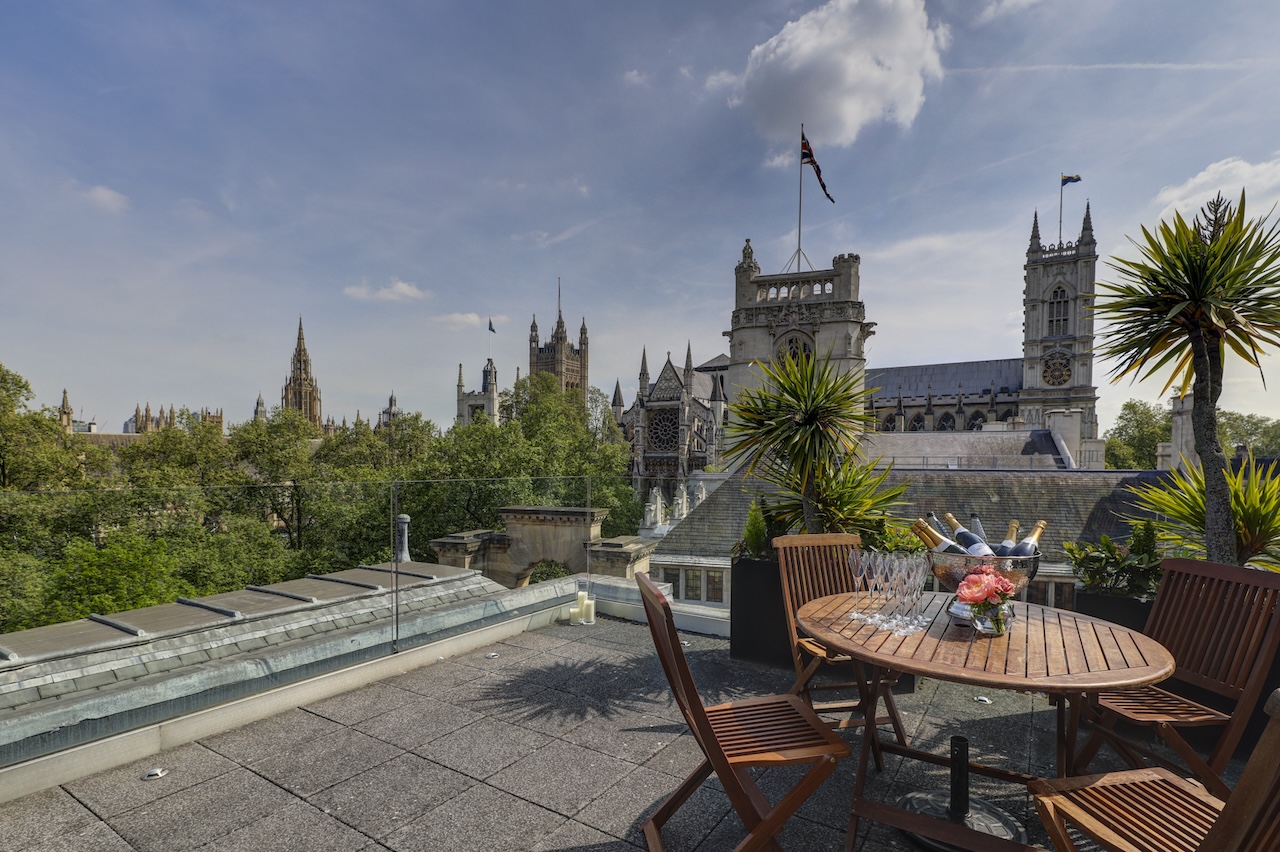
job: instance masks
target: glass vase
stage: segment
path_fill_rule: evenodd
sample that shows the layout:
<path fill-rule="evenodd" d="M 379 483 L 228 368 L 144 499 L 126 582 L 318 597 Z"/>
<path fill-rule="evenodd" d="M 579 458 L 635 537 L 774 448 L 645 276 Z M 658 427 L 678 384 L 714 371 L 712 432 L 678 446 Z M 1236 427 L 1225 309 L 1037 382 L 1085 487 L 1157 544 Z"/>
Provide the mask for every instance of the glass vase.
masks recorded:
<path fill-rule="evenodd" d="M 1014 616 L 1012 604 L 1006 603 L 998 606 L 978 607 L 970 607 L 970 620 L 975 630 L 981 634 L 991 636 L 1000 636 L 1006 634 L 1010 626 Z"/>

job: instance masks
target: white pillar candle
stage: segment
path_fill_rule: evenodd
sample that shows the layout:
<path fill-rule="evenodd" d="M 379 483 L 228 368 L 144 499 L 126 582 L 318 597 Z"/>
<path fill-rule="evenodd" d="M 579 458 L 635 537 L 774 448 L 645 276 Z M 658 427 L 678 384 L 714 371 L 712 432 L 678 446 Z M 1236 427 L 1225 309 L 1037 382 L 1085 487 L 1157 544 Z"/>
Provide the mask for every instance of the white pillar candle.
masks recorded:
<path fill-rule="evenodd" d="M 580 607 L 571 607 L 569 611 L 569 623 L 576 623 L 580 621 L 581 611 Z"/>
<path fill-rule="evenodd" d="M 596 602 L 593 600 L 587 600 L 584 605 L 582 613 L 582 618 L 585 623 L 593 623 L 595 619 L 595 610 Z"/>
<path fill-rule="evenodd" d="M 588 597 L 588 593 L 585 591 L 579 591 L 577 594 L 577 605 L 580 609 L 584 607 L 587 602 Z"/>

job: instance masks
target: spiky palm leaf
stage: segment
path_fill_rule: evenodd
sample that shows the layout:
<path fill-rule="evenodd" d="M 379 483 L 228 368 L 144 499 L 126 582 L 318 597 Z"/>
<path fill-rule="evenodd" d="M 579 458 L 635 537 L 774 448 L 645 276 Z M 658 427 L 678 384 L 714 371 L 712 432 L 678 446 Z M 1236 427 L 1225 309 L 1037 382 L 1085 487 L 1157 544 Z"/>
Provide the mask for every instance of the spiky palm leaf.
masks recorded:
<path fill-rule="evenodd" d="M 1280 478 L 1277 460 L 1264 468 L 1251 457 L 1236 471 L 1228 471 L 1226 477 L 1231 497 L 1231 510 L 1235 531 L 1236 563 L 1251 564 L 1280 573 Z M 1204 555 L 1204 534 L 1206 522 L 1205 475 L 1200 466 L 1187 464 L 1184 458 L 1183 469 L 1173 472 L 1168 480 L 1159 484 L 1128 487 L 1136 508 L 1155 516 L 1153 523 L 1161 540 L 1172 547 Z M 1140 518 L 1130 517 L 1132 523 Z"/>
<path fill-rule="evenodd" d="M 743 391 L 730 407 L 728 460 L 746 459 L 747 472 L 800 497 L 807 529 L 818 530 L 814 503 L 820 484 L 837 477 L 847 458 L 857 455 L 859 435 L 873 422 L 865 405 L 872 391 L 864 389 L 861 372 L 840 373 L 828 360 L 803 355 L 783 357 L 760 365 L 763 381 L 760 387 Z"/>
<path fill-rule="evenodd" d="M 1195 220 L 1190 224 L 1177 212 L 1171 222 L 1161 222 L 1154 232 L 1143 226 L 1143 241 L 1131 240 L 1142 256 L 1137 260 L 1119 259 L 1109 264 L 1121 277 L 1117 283 L 1098 282 L 1097 288 L 1104 295 L 1095 312 L 1109 323 L 1101 334 L 1100 356 L 1117 362 L 1112 371 L 1113 381 L 1131 375 L 1142 381 L 1172 364 L 1172 370 L 1162 392 L 1177 384 L 1184 395 L 1194 376 L 1193 359 L 1197 338 L 1221 350 L 1228 348 L 1261 372 L 1261 347 L 1280 346 L 1280 225 L 1245 219 L 1245 198 L 1242 192 L 1239 205 L 1215 225 Z"/>

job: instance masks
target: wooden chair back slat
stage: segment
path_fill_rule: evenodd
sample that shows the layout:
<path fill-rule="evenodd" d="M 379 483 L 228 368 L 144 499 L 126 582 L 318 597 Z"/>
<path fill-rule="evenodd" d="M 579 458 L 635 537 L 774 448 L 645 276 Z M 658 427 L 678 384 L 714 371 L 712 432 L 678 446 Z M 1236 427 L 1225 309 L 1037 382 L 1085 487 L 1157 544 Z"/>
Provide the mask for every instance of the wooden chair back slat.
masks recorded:
<path fill-rule="evenodd" d="M 1274 852 L 1280 848 L 1280 690 L 1275 690 L 1268 699 L 1266 709 L 1271 718 L 1240 779 L 1216 822 L 1205 837 L 1199 848 L 1208 852 Z"/>
<path fill-rule="evenodd" d="M 1144 633 L 1171 650 L 1178 667 L 1174 677 L 1234 700 L 1257 699 L 1266 670 L 1280 640 L 1280 574 L 1189 559 L 1166 559 L 1162 564 L 1164 572 Z"/>
<path fill-rule="evenodd" d="M 645 574 L 637 572 L 636 576 L 650 630 L 659 659 L 676 701 L 693 735 L 717 771 L 728 767 L 723 752 L 714 735 L 703 704 L 694 682 L 675 627 L 669 604 L 654 582 Z"/>
<path fill-rule="evenodd" d="M 798 673 L 803 667 L 795 641 L 800 637 L 795 615 L 801 606 L 816 598 L 856 591 L 856 580 L 850 559 L 856 562 L 860 540 L 859 536 L 851 534 L 820 534 L 816 535 L 791 535 L 774 538 L 773 544 L 778 553 L 784 608 L 792 643 L 792 654 Z"/>

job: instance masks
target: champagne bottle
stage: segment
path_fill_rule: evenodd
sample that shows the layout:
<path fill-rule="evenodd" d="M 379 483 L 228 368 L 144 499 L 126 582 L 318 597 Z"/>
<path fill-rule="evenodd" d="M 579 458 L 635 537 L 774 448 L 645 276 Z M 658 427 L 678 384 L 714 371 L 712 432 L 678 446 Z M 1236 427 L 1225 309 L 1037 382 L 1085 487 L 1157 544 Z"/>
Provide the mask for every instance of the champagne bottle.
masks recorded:
<path fill-rule="evenodd" d="M 976 512 L 970 512 L 970 519 L 969 530 L 978 536 L 983 542 L 987 542 L 988 538 L 983 527 L 981 520 Z"/>
<path fill-rule="evenodd" d="M 948 538 L 948 529 L 933 511 L 929 511 L 926 516 L 930 525 L 942 538 Z"/>
<path fill-rule="evenodd" d="M 995 556 L 994 551 L 981 539 L 975 534 L 961 525 L 951 513 L 945 513 L 943 517 L 952 529 L 954 540 L 972 556 Z"/>
<path fill-rule="evenodd" d="M 912 530 L 921 541 L 925 543 L 927 547 L 936 552 L 952 553 L 962 555 L 968 555 L 967 551 L 954 541 L 940 534 L 935 530 L 924 519 L 917 519 L 912 525 Z"/>
<path fill-rule="evenodd" d="M 1005 537 L 995 549 L 995 556 L 1002 557 L 1008 556 L 1018 541 L 1017 535 L 1020 525 L 1016 519 L 1010 521 Z"/>
<path fill-rule="evenodd" d="M 1009 556 L 1018 557 L 1027 557 L 1034 556 L 1038 551 L 1038 541 L 1047 525 L 1046 520 L 1038 520 L 1029 534 L 1010 550 Z"/>

